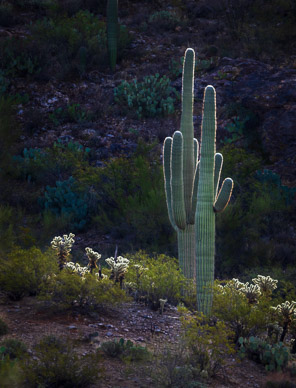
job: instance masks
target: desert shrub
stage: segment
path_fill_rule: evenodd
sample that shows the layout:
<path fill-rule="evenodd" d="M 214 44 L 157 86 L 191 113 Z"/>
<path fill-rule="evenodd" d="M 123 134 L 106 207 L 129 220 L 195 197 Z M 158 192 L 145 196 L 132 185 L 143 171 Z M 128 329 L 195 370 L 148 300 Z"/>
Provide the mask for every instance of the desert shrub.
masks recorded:
<path fill-rule="evenodd" d="M 149 23 L 152 27 L 157 29 L 158 30 L 175 30 L 176 27 L 184 24 L 180 17 L 174 12 L 166 11 L 167 10 L 162 10 L 152 14 L 149 18 Z"/>
<path fill-rule="evenodd" d="M 1 353 L 3 357 L 9 356 L 10 359 L 20 359 L 24 358 L 27 352 L 27 348 L 25 344 L 23 342 L 16 339 L 11 338 L 5 340 L 0 343 L 2 351 Z"/>
<path fill-rule="evenodd" d="M 2 67 L 5 76 L 12 79 L 16 77 L 21 77 L 32 76 L 36 75 L 40 72 L 43 61 L 39 48 L 34 46 L 32 37 L 24 38 L 9 37 L 4 39 L 0 40 L 0 55 Z"/>
<path fill-rule="evenodd" d="M 81 388 L 88 387 L 95 383 L 102 373 L 102 368 L 99 363 L 100 357 L 95 353 L 90 353 L 80 357 L 69 340 L 62 340 L 52 336 L 44 338 L 41 342 L 34 347 L 35 359 L 28 357 L 21 364 L 24 375 L 26 387 L 50 387 Z"/>
<path fill-rule="evenodd" d="M 258 179 L 258 173 L 262 168 L 263 161 L 255 155 L 242 149 L 236 149 L 232 146 L 227 146 L 222 149 L 224 160 L 223 176 L 231 176 L 235 183 L 231 203 L 221 217 L 217 215 L 217 270 L 216 274 L 221 277 L 235 276 L 239 273 L 256 266 L 268 267 L 273 265 L 288 267 L 291 263 L 291 258 L 295 253 L 295 249 L 287 227 L 292 220 L 292 215 L 295 205 L 295 201 L 287 206 L 287 197 L 283 190 L 271 182 L 263 182 Z M 236 257 L 240 257 L 239 264 Z M 236 238 L 232 239 L 235 233 Z"/>
<path fill-rule="evenodd" d="M 223 320 L 234 333 L 232 340 L 236 343 L 240 337 L 248 337 L 252 335 L 256 335 L 261 334 L 266 331 L 268 325 L 272 320 L 272 313 L 270 308 L 272 304 L 271 299 L 262 295 L 258 299 L 258 303 L 251 304 L 245 294 L 241 292 L 235 285 L 234 279 L 225 283 L 223 287 L 217 280 L 214 287 L 214 294 L 212 314 L 219 319 Z M 241 286 L 240 288 L 244 286 L 244 284 L 239 282 Z"/>
<path fill-rule="evenodd" d="M 210 377 L 216 374 L 225 364 L 226 355 L 234 354 L 234 346 L 230 339 L 233 335 L 232 331 L 225 322 L 218 320 L 212 320 L 200 313 L 190 314 L 185 309 L 181 309 L 181 321 L 184 332 L 185 343 L 190 354 L 190 364 L 194 369 L 198 376 Z"/>
<path fill-rule="evenodd" d="M 70 104 L 65 107 L 66 108 L 60 107 L 54 110 L 54 112 L 49 115 L 50 118 L 54 125 L 58 126 L 67 122 L 78 123 L 80 123 L 85 122 L 90 120 L 90 115 L 85 111 L 81 108 L 80 104 Z"/>
<path fill-rule="evenodd" d="M 122 250 L 141 249 L 157 250 L 160 246 L 173 251 L 173 231 L 169 222 L 166 208 L 163 181 L 163 174 L 158 152 L 154 145 L 147 145 L 139 143 L 137 151 L 128 158 L 124 157 L 109 160 L 104 167 L 96 167 L 90 166 L 78 171 L 73 175 L 77 180 L 81 191 L 88 191 L 88 201 L 92 215 L 93 224 L 103 233 L 107 233 L 120 242 Z"/>
<path fill-rule="evenodd" d="M 47 147 L 43 149 L 36 148 L 24 149 L 21 155 L 16 155 L 13 157 L 14 163 L 15 176 L 26 180 L 29 182 L 36 182 L 40 184 L 46 181 L 49 185 L 55 183 L 58 178 L 71 175 L 77 168 L 82 168 L 88 161 L 90 149 L 86 147 L 86 148 L 77 142 L 70 141 L 65 143 L 59 140 L 52 145 L 52 147 Z M 44 178 L 46 175 L 46 180 Z"/>
<path fill-rule="evenodd" d="M 70 17 L 64 16 L 41 20 L 31 27 L 32 35 L 37 44 L 44 52 L 48 61 L 53 57 L 56 61 L 55 69 L 61 77 L 72 75 L 83 75 L 88 70 L 94 67 L 100 66 L 102 67 L 106 66 L 108 62 L 106 42 L 106 24 L 98 19 L 95 15 L 86 10 L 81 10 Z M 129 38 L 127 30 L 124 26 L 120 26 L 119 41 L 118 45 L 119 49 L 119 56 L 122 55 L 123 50 L 129 42 Z"/>
<path fill-rule="evenodd" d="M 45 276 L 55 270 L 55 260 L 52 254 L 48 252 L 43 253 L 40 249 L 33 247 L 29 249 L 15 248 L 8 254 L 1 254 L 0 259 L 0 288 L 11 300 L 18 300 L 27 295 L 35 295 L 39 293 L 44 276 Z"/>
<path fill-rule="evenodd" d="M 167 76 L 160 77 L 158 73 L 154 75 L 144 77 L 143 82 L 138 82 L 135 78 L 132 82 L 123 81 L 119 86 L 114 89 L 114 98 L 116 103 L 119 104 L 121 109 L 124 108 L 127 112 L 130 110 L 134 112 L 138 118 L 148 117 L 163 116 L 174 113 L 174 104 L 179 95 L 175 88 L 170 86 L 170 80 Z"/>
<path fill-rule="evenodd" d="M 6 323 L 0 318 L 0 336 L 4 335 L 8 333 L 8 327 Z"/>
<path fill-rule="evenodd" d="M 204 372 L 200 377 L 200 370 L 195 368 L 190 361 L 190 354 L 188 354 L 188 350 L 184 341 L 180 341 L 176 344 L 166 344 L 155 351 L 153 355 L 153 367 L 151 370 L 150 375 L 155 386 L 179 388 L 206 388 L 205 381 L 208 374 Z"/>
<path fill-rule="evenodd" d="M 130 261 L 129 270 L 126 276 L 126 285 L 132 289 L 136 299 L 145 301 L 154 309 L 158 309 L 160 305 L 159 299 L 166 299 L 170 303 L 177 304 L 182 298 L 182 294 L 186 294 L 189 286 L 185 277 L 180 273 L 177 260 L 165 255 L 157 255 L 151 256 L 140 250 L 138 253 L 131 255 L 127 255 Z"/>
<path fill-rule="evenodd" d="M 9 356 L 3 357 L 1 357 L 1 349 L 0 352 L 0 375 L 1 387 L 6 388 L 15 388 L 24 387 L 23 383 L 24 383 L 21 369 L 17 360 L 10 360 Z"/>
<path fill-rule="evenodd" d="M 129 361 L 141 361 L 149 359 L 149 352 L 146 347 L 135 345 L 132 341 L 128 340 L 125 341 L 122 337 L 119 341 L 114 340 L 112 341 L 103 342 L 101 346 L 101 350 L 108 356 L 114 358 L 119 357 L 124 360 Z"/>
<path fill-rule="evenodd" d="M 47 301 L 49 306 L 54 310 L 78 310 L 84 313 L 87 313 L 95 310 L 99 311 L 107 307 L 113 306 L 124 302 L 128 300 L 126 293 L 122 290 L 110 280 L 106 279 L 98 280 L 95 274 L 87 274 L 82 277 L 77 273 L 74 272 L 70 269 L 66 268 L 54 276 L 49 277 L 44 281 L 40 298 L 42 300 Z"/>

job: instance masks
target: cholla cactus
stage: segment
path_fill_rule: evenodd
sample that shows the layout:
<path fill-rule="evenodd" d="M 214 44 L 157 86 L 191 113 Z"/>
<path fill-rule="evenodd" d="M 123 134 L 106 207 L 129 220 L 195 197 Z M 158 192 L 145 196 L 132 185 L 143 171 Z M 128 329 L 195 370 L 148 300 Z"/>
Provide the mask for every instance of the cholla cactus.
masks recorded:
<path fill-rule="evenodd" d="M 265 295 L 270 295 L 277 287 L 278 280 L 275 280 L 273 279 L 269 276 L 257 275 L 257 278 L 252 279 L 253 283 L 258 285 L 260 288 L 261 292 Z"/>
<path fill-rule="evenodd" d="M 129 260 L 118 255 L 117 259 L 112 258 L 114 257 L 108 258 L 107 257 L 106 262 L 110 267 L 112 271 L 111 274 L 110 279 L 114 279 L 115 283 L 120 282 L 120 286 L 122 287 L 122 283 L 124 278 L 124 276 L 128 269 L 129 264 Z"/>
<path fill-rule="evenodd" d="M 72 247 L 75 241 L 74 239 L 75 235 L 71 233 L 68 235 L 63 235 L 63 237 L 59 236 L 55 237 L 51 242 L 51 247 L 55 250 L 57 251 L 58 261 L 59 264 L 59 268 L 61 271 L 64 267 L 67 261 Z"/>
<path fill-rule="evenodd" d="M 259 298 L 261 294 L 260 287 L 257 285 L 250 284 L 247 282 L 243 287 L 238 290 L 243 293 L 247 298 L 249 303 L 252 304 L 253 304 L 257 303 L 258 299 Z"/>
<path fill-rule="evenodd" d="M 162 316 L 164 309 L 165 304 L 167 301 L 167 299 L 159 299 L 160 305 L 160 313 Z"/>
<path fill-rule="evenodd" d="M 228 282 L 225 286 L 227 288 L 228 288 L 238 291 L 242 288 L 245 287 L 246 284 L 239 281 L 238 279 L 234 278 Z"/>
<path fill-rule="evenodd" d="M 283 321 L 283 331 L 281 336 L 280 341 L 283 342 L 286 334 L 287 334 L 290 325 L 292 321 L 296 319 L 296 301 L 288 302 L 290 301 L 286 301 L 281 304 L 280 304 L 275 307 L 271 307 L 278 315 Z"/>
<path fill-rule="evenodd" d="M 90 271 L 87 267 L 83 267 L 78 264 L 78 263 L 69 262 L 65 264 L 64 268 L 66 268 L 71 270 L 79 275 L 83 278 L 88 273 L 90 273 Z"/>
<path fill-rule="evenodd" d="M 89 270 L 90 268 L 90 272 L 91 274 L 96 267 L 97 269 L 97 261 L 101 258 L 101 254 L 98 253 L 92 250 L 91 248 L 87 247 L 85 248 L 86 254 L 87 256 L 89 261 L 88 266 Z"/>

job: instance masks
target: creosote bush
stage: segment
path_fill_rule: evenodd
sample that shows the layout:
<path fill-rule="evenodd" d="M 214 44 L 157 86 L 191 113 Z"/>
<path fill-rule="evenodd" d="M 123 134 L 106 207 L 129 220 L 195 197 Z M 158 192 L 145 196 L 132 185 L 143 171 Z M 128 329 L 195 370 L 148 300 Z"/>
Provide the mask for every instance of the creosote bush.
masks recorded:
<path fill-rule="evenodd" d="M 84 356 L 79 356 L 75 350 L 69 339 L 65 340 L 52 336 L 44 337 L 42 341 L 34 347 L 35 358 L 28 357 L 21 363 L 26 387 L 49 387 L 56 388 L 60 387 L 69 388 L 86 388 L 97 382 L 102 375 L 103 368 L 100 365 L 100 356 L 96 353 L 90 353 Z"/>
<path fill-rule="evenodd" d="M 44 253 L 39 249 L 35 247 L 24 249 L 15 247 L 9 254 L 1 254 L 0 259 L 0 290 L 12 300 L 19 300 L 25 296 L 31 295 L 35 295 L 39 293 L 45 276 L 56 271 L 57 268 L 55 259 L 50 250 Z"/>
<path fill-rule="evenodd" d="M 183 299 L 189 303 L 192 302 L 191 298 L 194 299 L 194 292 L 192 291 L 191 284 L 181 273 L 176 259 L 162 254 L 149 256 L 148 254 L 140 250 L 138 253 L 132 255 L 126 254 L 130 261 L 129 270 L 126 276 L 126 280 L 125 287 L 129 289 L 136 300 L 140 300 L 144 301 L 153 309 L 158 309 L 160 306 L 160 299 L 167 299 L 168 303 L 176 304 Z"/>
<path fill-rule="evenodd" d="M 74 272 L 69 268 L 64 268 L 61 272 L 54 276 L 48 277 L 43 284 L 40 299 L 47 302 L 48 306 L 53 310 L 63 311 L 64 310 L 77 310 L 83 313 L 87 313 L 95 311 L 101 311 L 111 306 L 119 305 L 121 303 L 128 301 L 125 291 L 121 290 L 119 286 L 115 285 L 113 281 L 104 278 L 99 280 L 94 274 L 86 273 L 83 277 Z"/>

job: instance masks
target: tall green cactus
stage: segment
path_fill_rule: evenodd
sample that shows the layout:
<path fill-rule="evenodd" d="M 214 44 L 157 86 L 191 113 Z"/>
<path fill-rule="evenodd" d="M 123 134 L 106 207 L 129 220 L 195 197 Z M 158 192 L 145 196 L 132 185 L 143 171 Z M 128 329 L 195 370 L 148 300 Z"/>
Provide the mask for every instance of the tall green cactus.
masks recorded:
<path fill-rule="evenodd" d="M 111 70 L 114 71 L 115 69 L 117 58 L 118 30 L 119 32 L 118 17 L 118 0 L 108 0 L 107 3 L 107 38 L 109 58 Z"/>
<path fill-rule="evenodd" d="M 215 89 L 211 86 L 207 86 L 204 96 L 202 127 L 201 146 L 199 168 L 199 175 L 197 195 L 198 200 L 195 214 L 196 236 L 196 258 L 197 262 L 196 267 L 197 295 L 197 300 L 198 310 L 208 315 L 212 305 L 212 289 L 214 278 L 215 233 L 215 213 L 224 211 L 229 201 L 233 187 L 233 182 L 231 178 L 226 178 L 223 182 L 220 191 L 218 192 L 219 183 L 223 160 L 222 154 L 216 152 L 216 96 Z"/>
<path fill-rule="evenodd" d="M 165 182 L 165 187 L 169 218 L 173 227 L 177 231 L 178 245 L 178 254 L 180 267 L 182 271 L 187 278 L 195 278 L 195 234 L 194 217 L 196 206 L 196 192 L 198 179 L 193 179 L 198 176 L 198 141 L 194 139 L 193 118 L 193 100 L 195 55 L 193 49 L 186 49 L 183 70 L 182 107 L 182 111 L 180 131 L 176 131 L 172 137 L 167 137 L 164 142 L 163 157 L 163 162 Z"/>

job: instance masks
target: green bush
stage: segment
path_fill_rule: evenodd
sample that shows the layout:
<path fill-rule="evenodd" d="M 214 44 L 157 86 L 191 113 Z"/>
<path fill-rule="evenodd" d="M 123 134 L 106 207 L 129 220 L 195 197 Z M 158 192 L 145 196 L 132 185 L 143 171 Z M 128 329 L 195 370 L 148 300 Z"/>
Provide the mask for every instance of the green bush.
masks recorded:
<path fill-rule="evenodd" d="M 247 337 L 251 335 L 257 335 L 266 332 L 267 326 L 272 320 L 272 315 L 270 307 L 272 306 L 271 299 L 263 296 L 259 298 L 258 304 L 250 304 L 247 297 L 234 286 L 233 281 L 223 282 L 224 286 L 221 286 L 218 281 L 215 281 L 212 315 L 225 322 L 229 328 L 233 331 L 234 335 L 232 339 L 236 344 L 240 337 Z"/>
<path fill-rule="evenodd" d="M 49 115 L 50 118 L 54 125 L 58 126 L 67 122 L 76 123 L 80 123 L 85 122 L 90 120 L 90 117 L 88 113 L 81 108 L 80 104 L 68 104 L 65 109 L 62 107 L 55 109 L 53 113 Z"/>
<path fill-rule="evenodd" d="M 7 339 L 1 342 L 0 347 L 2 350 L 1 355 L 2 353 L 2 357 L 4 357 L 8 356 L 10 360 L 17 359 L 15 358 L 20 359 L 24 358 L 27 352 L 27 348 L 25 344 L 23 342 L 16 339 L 10 338 L 12 339 Z"/>
<path fill-rule="evenodd" d="M 103 342 L 101 346 L 101 350 L 108 356 L 114 358 L 119 357 L 124 360 L 129 361 L 141 361 L 149 359 L 149 352 L 146 347 L 135 345 L 132 341 L 128 340 L 126 341 L 122 338 L 116 342 L 116 340 L 112 341 Z"/>
<path fill-rule="evenodd" d="M 14 248 L 9 254 L 1 254 L 0 259 L 0 288 L 11 300 L 19 300 L 23 297 L 29 295 L 35 295 L 39 293 L 44 277 L 56 269 L 56 263 L 52 253 L 50 252 L 43 253 L 40 249 L 33 247 L 29 249 Z"/>
<path fill-rule="evenodd" d="M 215 375 L 225 364 L 227 356 L 234 354 L 234 345 L 231 340 L 233 334 L 232 329 L 228 327 L 227 323 L 220 320 L 212 320 L 200 313 L 190 314 L 185 309 L 181 309 L 181 321 L 184 332 L 185 342 L 190 353 L 190 363 L 195 370 L 201 376 L 210 377 Z"/>
<path fill-rule="evenodd" d="M 115 239 L 120 242 L 121 250 L 148 249 L 150 251 L 162 249 L 172 252 L 174 248 L 173 231 L 170 225 L 165 207 L 165 200 L 162 168 L 157 148 L 153 145 L 147 145 L 139 143 L 137 150 L 131 157 L 123 157 L 112 159 L 101 168 L 90 166 L 79 170 L 73 175 L 78 183 L 77 187 L 83 192 L 88 192 L 87 196 L 93 223 L 101 232 L 110 234 Z"/>
<path fill-rule="evenodd" d="M 157 29 L 158 30 L 175 30 L 176 27 L 184 24 L 180 17 L 174 12 L 166 11 L 167 10 L 162 10 L 152 14 L 149 18 L 149 23 L 152 27 Z"/>
<path fill-rule="evenodd" d="M 143 81 L 138 83 L 136 79 L 130 82 L 124 81 L 117 87 L 114 90 L 114 96 L 115 102 L 128 111 L 129 110 L 134 111 L 134 112 L 138 118 L 148 117 L 163 116 L 174 113 L 174 104 L 179 95 L 175 88 L 170 86 L 170 80 L 167 76 L 160 77 L 158 73 L 154 75 L 144 77 Z"/>
<path fill-rule="evenodd" d="M 49 277 L 44 281 L 40 298 L 42 300 L 47 301 L 48 306 L 54 310 L 77 310 L 83 313 L 86 313 L 94 311 L 100 311 L 105 308 L 123 303 L 128 300 L 126 293 L 122 290 L 110 280 L 106 279 L 98 280 L 95 274 L 87 274 L 82 277 L 78 274 L 73 272 L 69 269 L 65 268 L 56 275 Z"/>
<path fill-rule="evenodd" d="M 4 335 L 8 333 L 8 327 L 6 323 L 0 318 L 0 336 Z"/>
<path fill-rule="evenodd" d="M 96 354 L 91 353 L 80 357 L 69 340 L 65 341 L 55 337 L 51 336 L 45 338 L 34 348 L 35 358 L 27 357 L 21 364 L 24 376 L 26 387 L 47 387 L 56 388 L 60 387 L 69 388 L 83 388 L 88 387 L 97 382 L 100 377 L 102 372 L 102 368 L 99 363 L 100 357 Z"/>
<path fill-rule="evenodd" d="M 246 270 L 258 266 L 269 267 L 281 265 L 285 267 L 292 265 L 291 259 L 295 254 L 295 245 L 288 231 L 288 226 L 292 220 L 291 215 L 294 211 L 295 202 L 287 206 L 287 198 L 279 187 L 271 182 L 261 182 L 258 178 L 258 170 L 260 171 L 264 162 L 257 156 L 242 149 L 236 149 L 232 146 L 227 145 L 222 150 L 224 157 L 223 175 L 230 173 L 235 183 L 231 203 L 221 217 L 217 214 L 216 267 L 216 274 L 221 278 L 225 277 L 236 276 Z M 232 239 L 235 234 L 236 238 Z M 239 256 L 239 264 L 237 259 Z"/>
<path fill-rule="evenodd" d="M 138 253 L 131 255 L 126 255 L 130 261 L 128 273 L 126 275 L 126 286 L 130 287 L 133 292 L 137 300 L 144 300 L 149 304 L 151 308 L 156 309 L 160 307 L 159 299 L 166 299 L 170 303 L 176 304 L 182 300 L 182 294 L 186 295 L 190 288 L 185 277 L 180 273 L 177 260 L 165 255 L 155 255 L 151 257 L 143 251 L 139 251 Z"/>

